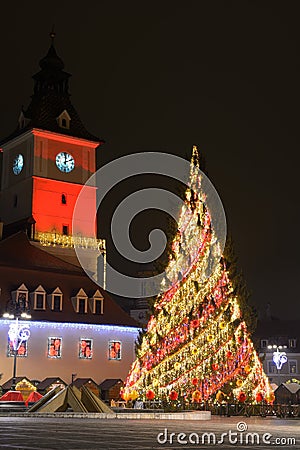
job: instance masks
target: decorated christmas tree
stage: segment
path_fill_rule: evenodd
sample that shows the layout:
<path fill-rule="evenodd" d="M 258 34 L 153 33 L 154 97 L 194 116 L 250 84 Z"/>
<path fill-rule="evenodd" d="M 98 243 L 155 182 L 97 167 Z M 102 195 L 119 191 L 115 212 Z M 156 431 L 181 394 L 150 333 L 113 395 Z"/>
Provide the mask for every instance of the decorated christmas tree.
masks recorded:
<path fill-rule="evenodd" d="M 124 386 L 123 396 L 125 400 L 146 399 L 153 400 L 201 402 L 208 401 L 268 402 L 274 402 L 274 395 L 251 340 L 247 323 L 251 317 L 245 301 L 245 289 L 236 280 L 234 262 L 227 247 L 225 252 L 221 249 L 215 232 L 206 194 L 203 190 L 203 174 L 199 169 L 198 149 L 194 146 L 190 170 L 190 179 L 178 222 L 178 230 L 172 242 L 172 250 L 165 277 L 165 292 L 157 297 L 153 306 L 153 313 L 137 348 L 137 355 Z"/>

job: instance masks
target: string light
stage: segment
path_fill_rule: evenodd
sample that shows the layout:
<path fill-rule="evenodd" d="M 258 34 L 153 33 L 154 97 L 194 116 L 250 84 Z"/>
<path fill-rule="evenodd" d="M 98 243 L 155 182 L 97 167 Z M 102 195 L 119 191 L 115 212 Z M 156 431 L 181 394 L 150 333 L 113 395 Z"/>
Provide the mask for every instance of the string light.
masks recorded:
<path fill-rule="evenodd" d="M 180 396 L 195 402 L 233 396 L 240 402 L 250 399 L 255 402 L 262 398 L 267 399 L 272 398 L 272 390 L 249 336 L 246 325 L 243 320 L 238 296 L 234 295 L 234 289 L 227 270 L 225 261 L 222 257 L 207 280 L 206 274 L 211 254 L 219 254 L 218 242 L 212 228 L 210 215 L 205 203 L 206 199 L 201 189 L 201 179 L 198 175 L 198 152 L 194 147 L 190 173 L 190 187 L 186 193 L 186 199 L 180 214 L 178 231 L 172 243 L 173 252 L 166 271 L 172 284 L 168 291 L 158 297 L 154 305 L 154 312 L 149 321 L 135 360 L 125 383 L 124 392 L 126 398 L 131 399 L 131 392 L 138 393 L 140 398 L 146 399 L 149 392 L 157 398 L 174 401 Z M 226 394 L 219 389 L 227 390 Z M 180 278 L 178 274 L 180 267 Z"/>
<path fill-rule="evenodd" d="M 61 330 L 67 329 L 86 330 L 90 330 L 96 332 L 102 333 L 107 332 L 128 333 L 137 336 L 140 329 L 136 327 L 132 327 L 115 325 L 89 324 L 80 323 L 60 322 L 27 321 L 23 320 L 22 324 L 30 326 L 31 329 L 37 328 L 38 329 L 45 329 L 43 328 Z M 1 319 L 0 324 L 7 326 L 7 325 L 11 325 L 11 320 Z"/>

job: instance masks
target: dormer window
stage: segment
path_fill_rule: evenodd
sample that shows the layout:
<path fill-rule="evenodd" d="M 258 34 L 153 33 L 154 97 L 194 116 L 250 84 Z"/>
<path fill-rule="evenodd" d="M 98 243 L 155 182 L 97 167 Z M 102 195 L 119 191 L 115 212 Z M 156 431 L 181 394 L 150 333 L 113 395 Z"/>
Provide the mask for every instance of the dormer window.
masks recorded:
<path fill-rule="evenodd" d="M 85 314 L 87 313 L 87 309 L 88 297 L 84 290 L 81 288 L 76 295 L 76 296 L 71 298 L 75 311 L 80 314 Z"/>
<path fill-rule="evenodd" d="M 71 119 L 66 109 L 57 117 L 57 121 L 60 128 L 69 129 L 70 127 L 70 121 Z"/>
<path fill-rule="evenodd" d="M 46 308 L 46 292 L 44 288 L 40 285 L 39 285 L 34 292 L 30 293 L 31 301 L 35 310 L 45 310 Z"/>
<path fill-rule="evenodd" d="M 57 287 L 51 294 L 47 296 L 48 298 L 48 303 L 51 310 L 55 312 L 59 312 L 62 311 L 62 299 L 63 295 L 61 290 Z"/>
<path fill-rule="evenodd" d="M 93 296 L 94 297 L 89 298 L 89 305 L 90 309 L 93 314 L 102 315 L 104 310 L 104 299 L 102 295 L 98 289 Z"/>
<path fill-rule="evenodd" d="M 289 348 L 296 348 L 296 339 L 294 338 L 290 339 L 289 340 Z"/>
<path fill-rule="evenodd" d="M 12 299 L 15 305 L 16 311 L 17 312 L 22 314 L 23 313 L 28 313 L 29 309 L 29 299 L 28 290 L 25 284 L 21 284 L 17 290 L 16 291 L 12 291 Z"/>

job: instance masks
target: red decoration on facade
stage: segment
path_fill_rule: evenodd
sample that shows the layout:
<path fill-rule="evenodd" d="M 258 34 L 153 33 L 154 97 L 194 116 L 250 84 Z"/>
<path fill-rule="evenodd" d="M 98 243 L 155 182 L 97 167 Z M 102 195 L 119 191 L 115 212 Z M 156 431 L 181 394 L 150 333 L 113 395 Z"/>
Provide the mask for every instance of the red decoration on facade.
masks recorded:
<path fill-rule="evenodd" d="M 51 358 L 60 358 L 61 356 L 61 350 L 62 342 L 62 338 L 55 337 L 52 337 L 48 338 L 48 357 Z"/>
<path fill-rule="evenodd" d="M 121 342 L 117 341 L 110 341 L 109 344 L 109 359 L 112 360 L 121 360 Z"/>

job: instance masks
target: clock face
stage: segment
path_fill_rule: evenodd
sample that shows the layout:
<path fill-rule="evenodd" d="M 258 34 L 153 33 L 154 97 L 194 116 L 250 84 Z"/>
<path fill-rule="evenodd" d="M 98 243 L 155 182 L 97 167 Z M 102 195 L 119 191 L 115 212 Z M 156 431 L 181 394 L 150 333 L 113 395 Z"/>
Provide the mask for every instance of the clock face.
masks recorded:
<path fill-rule="evenodd" d="M 16 176 L 17 175 L 22 171 L 24 163 L 24 159 L 22 154 L 17 154 L 13 161 L 13 172 Z"/>
<path fill-rule="evenodd" d="M 66 173 L 70 172 L 74 169 L 75 165 L 75 163 L 74 159 L 71 154 L 70 154 L 66 152 L 61 152 L 57 154 L 56 159 L 56 165 L 59 170 Z"/>

